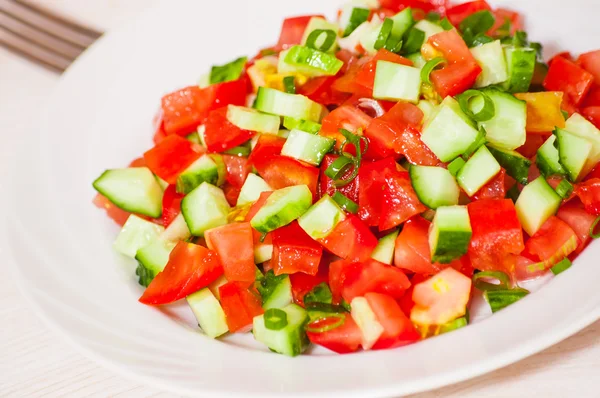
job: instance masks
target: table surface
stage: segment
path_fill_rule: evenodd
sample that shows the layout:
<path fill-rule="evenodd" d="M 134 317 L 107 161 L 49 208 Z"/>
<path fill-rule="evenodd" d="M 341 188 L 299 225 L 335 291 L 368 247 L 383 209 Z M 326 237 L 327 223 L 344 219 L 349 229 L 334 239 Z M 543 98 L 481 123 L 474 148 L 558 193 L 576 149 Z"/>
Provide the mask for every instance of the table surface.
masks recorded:
<path fill-rule="evenodd" d="M 30 396 L 169 397 L 173 395 L 130 381 L 102 367 L 79 353 L 63 339 L 50 331 L 27 305 L 16 286 L 5 263 L 0 265 L 0 388 L 0 397 Z M 534 356 L 502 369 L 478 378 L 434 391 L 412 396 L 412 398 L 454 397 L 530 397 L 534 396 L 555 397 L 573 396 L 582 397 L 598 397 L 600 361 L 600 320 L 572 337 Z M 58 75 L 25 61 L 0 47 L 0 159 L 0 193 L 10 159 L 11 142 L 36 124 L 36 116 L 58 82 Z M 107 29 L 133 16 L 155 0 L 105 0 L 101 2 L 70 0 L 45 0 L 44 4 L 98 28 Z"/>

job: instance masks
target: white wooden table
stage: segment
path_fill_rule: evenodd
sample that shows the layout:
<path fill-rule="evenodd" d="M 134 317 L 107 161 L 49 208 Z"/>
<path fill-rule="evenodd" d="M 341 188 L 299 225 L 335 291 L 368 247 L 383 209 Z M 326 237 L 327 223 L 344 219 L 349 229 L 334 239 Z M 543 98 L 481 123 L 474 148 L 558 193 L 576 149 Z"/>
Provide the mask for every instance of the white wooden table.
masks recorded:
<path fill-rule="evenodd" d="M 49 330 L 28 307 L 14 283 L 6 264 L 0 263 L 0 397 L 82 396 L 111 397 L 167 397 L 172 395 L 131 381 L 103 368 L 80 354 L 62 339 Z M 413 398 L 454 397 L 600 397 L 600 321 L 573 337 L 539 354 L 508 367 L 473 380 L 431 392 L 413 396 Z M 11 143 L 35 124 L 35 117 L 57 83 L 58 76 L 19 58 L 0 47 L 0 194 L 10 156 Z M 93 2 L 89 0 L 45 0 L 47 4 L 95 26 L 106 29 L 127 19 L 153 1 L 147 0 L 106 0 Z"/>

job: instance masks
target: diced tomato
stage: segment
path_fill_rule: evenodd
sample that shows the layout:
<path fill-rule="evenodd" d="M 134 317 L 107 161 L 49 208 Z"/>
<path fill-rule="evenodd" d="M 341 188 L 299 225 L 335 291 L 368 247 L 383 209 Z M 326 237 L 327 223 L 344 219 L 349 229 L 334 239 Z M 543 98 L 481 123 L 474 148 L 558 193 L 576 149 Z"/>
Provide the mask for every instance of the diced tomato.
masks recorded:
<path fill-rule="evenodd" d="M 241 223 L 233 223 L 207 230 L 204 235 L 208 248 L 216 252 L 221 260 L 225 276 L 228 281 L 250 282 L 254 282 L 256 274 L 256 267 L 254 261 L 253 230 L 248 221 Z"/>
<path fill-rule="evenodd" d="M 361 261 L 369 258 L 372 252 L 378 243 L 377 239 L 366 224 L 362 222 L 359 218 L 353 215 L 348 215 L 345 220 L 337 224 L 335 228 L 324 238 L 318 239 L 318 242 L 330 252 L 339 257 L 353 261 Z"/>
<path fill-rule="evenodd" d="M 392 106 L 386 113 L 380 117 L 381 120 L 392 124 L 405 124 L 416 128 L 421 126 L 424 116 L 422 110 L 413 104 L 403 101 L 399 101 Z"/>
<path fill-rule="evenodd" d="M 281 154 L 281 151 L 287 139 L 269 134 L 261 134 L 255 146 L 248 159 L 248 164 L 257 166 L 255 165 L 263 166 L 271 161 L 276 156 Z"/>
<path fill-rule="evenodd" d="M 415 305 L 412 310 L 410 318 L 413 323 L 424 326 L 435 325 L 442 325 L 448 322 L 465 315 L 467 304 L 470 298 L 471 283 L 471 279 L 452 268 L 447 268 L 429 279 L 416 285 L 413 292 L 413 298 Z"/>
<path fill-rule="evenodd" d="M 378 226 L 382 212 L 383 193 L 386 183 L 386 176 L 396 169 L 396 164 L 393 158 L 388 158 L 372 163 L 363 162 L 359 170 L 359 216 L 368 226 Z"/>
<path fill-rule="evenodd" d="M 246 215 L 245 221 L 249 222 L 264 205 L 272 192 L 262 192 L 260 195 L 258 200 L 254 203 L 252 205 Z M 256 246 L 262 243 L 265 244 L 270 244 L 272 237 L 272 232 L 268 233 L 261 242 L 262 234 L 259 232 L 253 229 L 253 241 L 255 246 Z"/>
<path fill-rule="evenodd" d="M 245 333 L 251 330 L 252 326 L 253 318 L 264 313 L 260 296 L 253 288 L 251 284 L 240 282 L 229 282 L 219 287 L 220 303 L 226 316 L 226 320 L 230 333 Z"/>
<path fill-rule="evenodd" d="M 456 5 L 451 7 L 446 10 L 446 15 L 447 17 L 453 25 L 458 27 L 463 20 L 467 17 L 476 12 L 481 11 L 487 10 L 491 11 L 491 8 L 488 3 L 484 0 L 478 0 L 474 1 Z"/>
<path fill-rule="evenodd" d="M 383 326 L 384 330 L 372 349 L 385 349 L 398 347 L 413 343 L 420 340 L 420 335 L 414 327 L 409 318 L 405 315 L 397 301 L 388 295 L 370 292 L 364 296 L 375 315 L 379 323 Z"/>
<path fill-rule="evenodd" d="M 97 194 L 93 200 L 93 204 L 100 209 L 104 209 L 109 218 L 116 222 L 118 225 L 123 226 L 131 214 L 131 213 L 121 209 L 115 205 L 107 198 L 101 194 Z"/>
<path fill-rule="evenodd" d="M 429 231 L 431 223 L 420 216 L 412 218 L 405 223 L 395 242 L 395 247 L 394 264 L 398 267 L 419 274 L 428 275 L 432 275 L 449 266 L 457 268 L 461 267 L 460 261 L 456 260 L 451 264 L 446 264 L 432 263 L 429 241 Z"/>
<path fill-rule="evenodd" d="M 580 55 L 577 61 L 578 65 L 579 65 L 588 72 L 593 75 L 596 84 L 600 84 L 600 50 L 598 50 L 585 53 Z"/>
<path fill-rule="evenodd" d="M 332 90 L 344 93 L 350 93 L 364 97 L 372 97 L 372 91 L 356 83 L 356 76 L 362 68 L 365 65 L 373 58 L 366 56 L 361 58 L 356 62 L 349 66 L 349 67 L 345 74 L 335 80 L 331 86 Z"/>
<path fill-rule="evenodd" d="M 406 290 L 404 295 L 399 301 L 399 305 L 401 306 L 402 310 L 407 317 L 410 317 L 410 314 L 415 304 L 412 297 L 415 285 L 416 285 L 428 279 L 430 275 L 418 274 L 414 274 L 410 279 L 411 284 L 410 288 Z"/>
<path fill-rule="evenodd" d="M 307 331 L 308 338 L 313 343 L 324 347 L 339 354 L 344 354 L 357 351 L 361 344 L 362 340 L 362 332 L 350 315 L 351 314 L 344 314 L 344 323 L 336 328 L 319 333 L 315 332 Z M 340 321 L 338 318 L 329 318 L 309 324 L 313 328 L 320 328 L 335 324 Z"/>
<path fill-rule="evenodd" d="M 161 122 L 161 123 L 157 129 L 155 129 L 155 132 L 153 136 L 153 141 L 155 145 L 159 143 L 167 137 L 167 134 L 164 129 L 164 123 Z"/>
<path fill-rule="evenodd" d="M 204 133 L 204 141 L 209 152 L 222 152 L 242 144 L 252 138 L 255 132 L 241 129 L 227 120 L 227 107 L 224 107 L 210 112 L 206 121 L 206 129 Z"/>
<path fill-rule="evenodd" d="M 301 272 L 311 275 L 317 275 L 322 254 L 322 247 L 316 242 L 294 221 L 288 225 L 277 229 L 272 232 L 273 236 L 273 252 L 272 265 L 275 275 L 290 274 Z"/>
<path fill-rule="evenodd" d="M 590 230 L 592 225 L 596 218 L 596 216 L 589 214 L 582 208 L 580 204 L 571 202 L 561 207 L 556 216 L 570 226 L 577 235 L 579 241 L 579 245 L 573 254 L 579 254 L 587 245 L 590 241 Z"/>
<path fill-rule="evenodd" d="M 223 274 L 223 268 L 217 253 L 199 245 L 180 241 L 175 247 L 169 256 L 169 260 L 163 271 L 159 272 L 144 292 L 139 301 L 145 304 L 154 305 L 167 304 L 178 300 L 207 286 Z"/>
<path fill-rule="evenodd" d="M 285 50 L 293 46 L 301 43 L 305 30 L 311 18 L 315 16 L 325 18 L 321 15 L 308 15 L 306 16 L 302 16 L 285 19 L 283 22 L 278 43 L 274 49 L 277 51 Z"/>
<path fill-rule="evenodd" d="M 240 188 L 242 187 L 247 177 L 251 170 L 248 160 L 248 158 L 239 156 L 226 155 L 222 155 L 222 158 L 226 166 L 227 170 L 227 176 L 226 181 L 230 183 L 232 186 Z"/>
<path fill-rule="evenodd" d="M 587 212 L 594 215 L 599 216 L 600 214 L 600 179 L 594 178 L 595 179 L 590 179 L 578 185 L 575 191 L 576 194 L 584 205 Z"/>
<path fill-rule="evenodd" d="M 241 191 L 241 188 L 233 185 L 228 182 L 227 182 L 221 187 L 230 206 L 235 207 Z"/>
<path fill-rule="evenodd" d="M 596 84 L 594 84 L 590 89 L 588 93 L 584 99 L 581 105 L 581 108 L 595 107 L 594 108 L 600 107 L 600 85 Z"/>
<path fill-rule="evenodd" d="M 530 159 L 535 156 L 538 150 L 543 144 L 546 140 L 550 134 L 527 134 L 526 141 L 524 145 L 517 149 L 517 152 Z"/>
<path fill-rule="evenodd" d="M 549 270 L 542 268 L 536 267 L 534 261 L 526 257 L 522 256 L 517 256 L 515 262 L 515 276 L 518 281 L 523 281 L 532 280 L 542 276 Z"/>
<path fill-rule="evenodd" d="M 348 184 L 342 187 L 337 188 L 333 180 L 326 175 L 325 172 L 330 165 L 340 156 L 337 155 L 329 154 L 324 157 L 320 168 L 319 191 L 319 197 L 328 194 L 332 196 L 337 190 L 355 202 L 358 202 L 358 196 L 359 178 L 357 177 Z M 342 179 L 348 179 L 352 173 L 352 168 L 343 175 Z"/>
<path fill-rule="evenodd" d="M 455 29 L 439 33 L 432 36 L 428 39 L 428 43 L 443 54 L 449 64 L 439 70 L 436 70 L 431 73 L 431 80 L 438 93 L 443 97 L 450 96 L 454 96 L 472 87 L 482 70 L 478 63 L 475 60 L 465 42 Z"/>
<path fill-rule="evenodd" d="M 413 8 L 413 12 L 417 9 L 426 12 L 436 11 L 442 15 L 444 15 L 448 1 L 446 0 L 380 0 L 380 5 L 383 9 L 387 9 L 393 12 L 390 14 L 393 15 L 398 12 L 408 7 Z"/>
<path fill-rule="evenodd" d="M 234 105 L 244 105 L 246 100 L 247 86 L 246 78 L 233 81 L 216 84 L 202 89 L 197 86 L 190 86 L 167 95 L 162 98 L 163 122 L 164 129 L 167 135 L 173 134 L 186 135 L 196 130 L 198 126 L 204 122 L 211 110 L 231 104 Z"/>
<path fill-rule="evenodd" d="M 321 271 L 321 269 L 326 270 L 320 267 L 319 272 L 315 275 L 311 275 L 301 272 L 290 275 L 290 281 L 292 288 L 292 294 L 294 302 L 299 305 L 304 306 L 304 302 L 303 300 L 305 295 L 314 289 L 314 287 L 322 283 L 327 283 L 329 279 L 327 272 Z M 327 256 L 323 256 L 324 259 Z M 321 261 L 323 264 L 323 259 Z"/>
<path fill-rule="evenodd" d="M 548 91 L 562 91 L 566 94 L 564 100 L 570 104 L 576 106 L 580 105 L 582 101 L 592 86 L 594 80 L 594 76 L 573 62 L 561 57 L 556 57 L 550 66 L 548 73 L 543 83 L 544 88 Z"/>
<path fill-rule="evenodd" d="M 372 119 L 372 118 L 359 109 L 349 105 L 344 105 L 337 108 L 327 115 L 322 121 L 322 126 L 319 134 L 326 137 L 336 139 L 336 146 L 339 150 L 341 144 L 345 141 L 345 137 L 340 133 L 339 129 L 345 129 L 356 134 L 359 129 L 365 130 Z"/>
<path fill-rule="evenodd" d="M 592 107 L 587 107 L 582 109 L 582 115 L 595 125 L 598 128 L 600 128 L 600 106 L 590 106 Z"/>
<path fill-rule="evenodd" d="M 593 179 L 600 179 L 600 164 L 596 165 L 585 178 L 584 181 L 587 181 Z"/>
<path fill-rule="evenodd" d="M 317 198 L 317 189 L 319 174 L 319 168 L 309 165 L 285 156 L 273 156 L 269 162 L 254 163 L 256 169 L 261 177 L 274 189 L 279 189 L 291 186 L 300 185 L 307 185 L 313 194 L 313 198 Z"/>
<path fill-rule="evenodd" d="M 342 289 L 335 292 L 340 295 L 349 303 L 356 297 L 361 297 L 370 292 L 382 293 L 390 296 L 395 299 L 400 299 L 403 295 L 406 289 L 410 288 L 410 281 L 400 269 L 380 262 L 372 259 L 369 259 L 363 262 L 342 262 L 342 265 L 330 269 L 330 285 L 333 294 L 334 289 Z"/>
<path fill-rule="evenodd" d="M 325 77 L 318 77 L 310 80 L 298 89 L 298 94 L 304 95 L 314 101 L 326 106 L 331 105 L 340 106 L 349 98 L 350 94 L 337 91 L 332 88 L 333 83 L 338 79 L 334 76 L 327 76 Z"/>
<path fill-rule="evenodd" d="M 184 138 L 174 135 L 166 138 L 153 148 L 144 153 L 144 158 L 149 169 L 155 174 L 170 184 L 175 184 L 179 175 L 183 171 L 202 155 L 195 151 L 192 143 Z"/>
<path fill-rule="evenodd" d="M 497 200 L 487 199 L 473 202 L 468 204 L 468 209 L 473 233 L 468 252 L 472 266 L 480 270 L 497 270 L 505 272 L 511 275 L 514 271 L 514 254 L 520 254 L 524 248 L 523 232 L 513 202 L 509 199 Z"/>
<path fill-rule="evenodd" d="M 185 195 L 176 192 L 176 185 L 170 185 L 164 190 L 162 205 L 163 203 L 162 218 L 162 224 L 166 227 L 174 220 L 181 211 L 181 201 Z"/>
<path fill-rule="evenodd" d="M 521 30 L 523 26 L 522 19 L 521 15 L 517 12 L 502 8 L 498 8 L 492 12 L 495 18 L 495 22 L 492 28 L 488 31 L 487 35 L 494 37 L 500 33 L 499 30 L 506 22 L 506 21 L 510 22 L 510 30 L 509 34 L 514 35 L 516 31 Z"/>
<path fill-rule="evenodd" d="M 563 99 L 563 92 L 557 91 L 552 92 L 520 93 L 515 94 L 516 97 L 526 102 L 527 106 L 527 121 L 526 128 L 529 133 L 547 133 L 552 131 L 557 127 L 564 128 L 565 124 L 565 120 L 561 111 L 561 106 Z"/>
<path fill-rule="evenodd" d="M 568 256 L 577 249 L 579 242 L 577 235 L 569 225 L 557 217 L 551 216 L 541 227 L 526 243 L 524 253 L 527 257 L 537 262 L 535 265 L 527 267 L 528 271 L 543 270 L 547 270 L 557 263 Z"/>
<path fill-rule="evenodd" d="M 487 199 L 503 199 L 506 197 L 505 180 L 506 173 L 504 169 L 501 169 L 500 173 L 499 173 L 490 181 L 479 190 L 472 198 L 476 200 Z"/>
<path fill-rule="evenodd" d="M 380 49 L 374 57 L 359 70 L 355 77 L 355 83 L 361 86 L 371 94 L 373 90 L 377 63 L 379 61 L 386 61 L 403 65 L 412 66 L 412 61 L 399 55 L 385 49 Z"/>
<path fill-rule="evenodd" d="M 386 184 L 384 186 L 382 199 L 381 216 L 379 224 L 379 230 L 382 231 L 393 228 L 403 223 L 412 217 L 427 210 L 427 209 L 419 200 L 413 188 L 408 172 L 393 170 L 385 177 Z"/>

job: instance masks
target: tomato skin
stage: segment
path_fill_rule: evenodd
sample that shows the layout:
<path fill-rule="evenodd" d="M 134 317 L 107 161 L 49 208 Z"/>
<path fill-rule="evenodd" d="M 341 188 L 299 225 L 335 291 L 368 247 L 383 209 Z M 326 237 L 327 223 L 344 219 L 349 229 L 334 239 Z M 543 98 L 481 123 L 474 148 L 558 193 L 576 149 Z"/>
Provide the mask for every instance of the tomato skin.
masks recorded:
<path fill-rule="evenodd" d="M 261 134 L 254 149 L 251 153 L 248 159 L 248 163 L 252 166 L 260 165 L 258 167 L 264 166 L 265 163 L 269 163 L 273 157 L 281 154 L 281 151 L 286 141 L 285 138 L 269 134 Z"/>
<path fill-rule="evenodd" d="M 184 138 L 176 135 L 173 135 L 166 138 L 153 148 L 144 153 L 144 158 L 149 169 L 155 174 L 170 184 L 175 184 L 179 175 L 183 171 L 202 155 L 195 151 L 192 143 Z"/>
<path fill-rule="evenodd" d="M 378 226 L 382 211 L 382 204 L 383 192 L 386 183 L 385 176 L 396 169 L 396 164 L 394 158 L 387 158 L 376 162 L 370 163 L 363 162 L 359 170 L 359 216 L 368 226 Z"/>
<path fill-rule="evenodd" d="M 523 26 L 522 18 L 520 14 L 516 12 L 502 8 L 498 8 L 491 12 L 494 14 L 495 20 L 494 26 L 488 31 L 487 35 L 494 37 L 499 33 L 498 31 L 501 26 L 508 20 L 511 24 L 510 35 L 514 35 L 518 30 L 522 30 Z"/>
<path fill-rule="evenodd" d="M 358 326 L 350 315 L 351 314 L 344 314 L 345 319 L 342 325 L 331 330 L 319 333 L 307 331 L 307 335 L 310 341 L 313 343 L 324 347 L 339 354 L 345 354 L 354 352 L 358 350 L 362 341 L 362 333 Z M 336 319 L 330 319 L 329 322 L 333 323 L 339 321 Z M 319 322 L 318 326 L 324 326 L 324 322 Z"/>
<path fill-rule="evenodd" d="M 279 189 L 291 186 L 300 185 L 307 185 L 313 195 L 313 199 L 317 197 L 317 190 L 319 174 L 319 168 L 309 165 L 288 157 L 279 155 L 271 158 L 269 162 L 254 163 L 256 169 L 261 177 L 274 189 Z"/>
<path fill-rule="evenodd" d="M 204 135 L 206 146 L 209 152 L 222 152 L 242 144 L 250 139 L 255 134 L 251 131 L 241 129 L 229 122 L 227 118 L 227 107 L 224 107 L 210 112 L 206 121 L 206 129 Z"/>
<path fill-rule="evenodd" d="M 273 247 L 273 252 L 272 265 L 275 275 L 290 274 L 301 272 L 311 275 L 316 275 L 318 271 L 323 250 L 321 246 L 310 237 L 299 225 L 296 220 L 290 224 L 272 231 Z"/>
<path fill-rule="evenodd" d="M 356 297 L 361 297 L 370 292 L 386 294 L 395 299 L 400 299 L 404 294 L 405 290 L 409 288 L 411 284 L 406 275 L 400 269 L 380 262 L 372 259 L 361 262 L 340 261 L 332 268 L 330 265 L 330 286 L 335 298 L 340 296 L 349 303 Z"/>
<path fill-rule="evenodd" d="M 524 248 L 523 230 L 517 216 L 514 204 L 510 199 L 486 199 L 473 202 L 467 205 L 473 233 L 468 251 L 469 258 L 473 267 L 480 270 L 498 270 L 513 275 L 515 263 L 515 257 L 510 255 L 520 254 Z"/>
<path fill-rule="evenodd" d="M 354 215 L 348 215 L 346 219 L 338 224 L 325 238 L 321 238 L 317 240 L 325 249 L 337 256 L 352 261 L 361 261 L 369 258 L 372 252 L 377 245 L 378 241 L 366 224 Z"/>
<path fill-rule="evenodd" d="M 131 214 L 131 213 L 121 209 L 112 203 L 109 199 L 102 195 L 98 193 L 93 200 L 93 204 L 97 207 L 106 211 L 107 216 L 117 223 L 118 225 L 123 226 Z"/>
<path fill-rule="evenodd" d="M 158 273 L 144 292 L 139 301 L 145 304 L 154 305 L 167 304 L 178 300 L 207 286 L 223 274 L 223 267 L 216 253 L 202 246 L 180 241 L 175 247 L 169 256 L 169 260 L 164 270 Z"/>
<path fill-rule="evenodd" d="M 218 254 L 222 264 L 225 276 L 228 281 L 250 282 L 254 282 L 256 274 L 254 260 L 253 232 L 249 222 L 229 224 L 206 231 L 204 235 L 208 248 L 214 251 Z"/>
<path fill-rule="evenodd" d="M 325 18 L 321 15 L 307 15 L 305 16 L 301 16 L 285 19 L 282 25 L 279 39 L 277 44 L 274 48 L 275 51 L 285 50 L 293 46 L 301 43 L 304 32 L 309 22 L 312 17 L 318 17 Z"/>
<path fill-rule="evenodd" d="M 181 202 L 185 195 L 176 192 L 176 185 L 169 185 L 165 190 L 163 195 L 163 199 L 162 224 L 166 227 L 174 220 L 181 211 Z"/>
<path fill-rule="evenodd" d="M 583 109 L 582 110 L 582 115 L 591 122 L 598 128 L 600 128 L 600 106 L 591 106 Z"/>
<path fill-rule="evenodd" d="M 299 305 L 304 307 L 304 296 L 311 291 L 318 285 L 321 283 L 328 283 L 328 272 L 322 272 L 320 266 L 319 271 L 316 275 L 311 275 L 300 272 L 289 275 L 292 288 L 292 294 L 294 302 Z M 323 264 L 323 261 L 327 256 L 324 255 L 321 261 Z"/>
<path fill-rule="evenodd" d="M 349 93 L 344 93 L 334 90 L 332 86 L 337 78 L 334 76 L 329 76 L 325 77 L 317 77 L 310 80 L 298 89 L 298 94 L 304 95 L 314 101 L 326 106 L 329 105 L 333 105 L 340 106 L 347 100 L 350 95 Z"/>
<path fill-rule="evenodd" d="M 340 156 L 337 155 L 329 154 L 324 157 L 320 167 L 319 190 L 319 198 L 328 193 L 331 197 L 337 190 L 353 201 L 358 203 L 358 194 L 359 180 L 358 176 L 348 184 L 342 187 L 337 188 L 333 180 L 326 175 L 325 172 L 330 165 Z M 343 176 L 342 179 L 347 179 L 352 174 L 352 170 L 348 170 Z"/>
<path fill-rule="evenodd" d="M 579 240 L 576 234 L 567 223 L 552 215 L 541 227 L 526 243 L 523 255 L 537 262 L 534 266 L 527 267 L 527 272 L 544 271 L 549 269 L 575 251 L 579 245 Z"/>
<path fill-rule="evenodd" d="M 240 188 L 242 187 L 247 177 L 251 170 L 248 160 L 248 158 L 239 156 L 227 155 L 221 155 L 227 169 L 227 174 L 226 181 L 235 187 Z"/>
<path fill-rule="evenodd" d="M 370 98 L 372 95 L 376 71 L 377 61 L 386 61 L 408 66 L 413 66 L 413 62 L 397 54 L 391 52 L 385 49 L 380 49 L 374 57 L 359 70 L 355 77 L 355 83 L 371 93 Z"/>
<path fill-rule="evenodd" d="M 257 201 L 253 203 L 245 217 L 245 221 L 249 222 L 264 205 L 272 192 L 262 192 L 259 197 Z M 267 235 L 261 240 L 262 234 L 256 230 L 252 229 L 253 237 L 253 241 L 255 246 L 261 244 L 271 244 L 272 232 L 267 233 Z"/>
<path fill-rule="evenodd" d="M 240 188 L 233 185 L 228 182 L 227 182 L 221 187 L 229 204 L 231 207 L 235 207 L 237 203 L 241 189 Z"/>
<path fill-rule="evenodd" d="M 588 72 L 593 75 L 596 84 L 600 84 L 600 50 L 596 50 L 594 51 L 588 52 L 580 55 L 577 61 L 578 66 L 579 65 Z"/>
<path fill-rule="evenodd" d="M 593 215 L 598 216 L 600 215 L 600 179 L 596 178 L 593 178 L 579 184 L 575 190 L 575 194 L 579 197 L 581 201 L 584 205 L 587 212 Z"/>
<path fill-rule="evenodd" d="M 372 118 L 354 106 L 347 105 L 343 105 L 330 112 L 322 121 L 322 127 L 319 134 L 326 137 L 336 139 L 336 148 L 340 149 L 342 144 L 345 140 L 345 137 L 340 133 L 339 129 L 345 129 L 353 133 L 358 134 L 359 129 L 365 130 L 372 119 Z M 349 147 L 346 151 L 351 152 L 355 154 L 354 148 Z"/>
<path fill-rule="evenodd" d="M 562 91 L 566 94 L 564 100 L 569 104 L 573 106 L 579 106 L 590 89 L 594 81 L 594 76 L 573 62 L 561 57 L 555 57 L 548 71 L 548 73 L 543 83 L 543 87 L 548 91 Z"/>
<path fill-rule="evenodd" d="M 487 10 L 491 11 L 491 8 L 488 3 L 484 0 L 477 0 L 475 1 L 469 2 L 457 5 L 451 7 L 446 10 L 446 16 L 454 26 L 458 27 L 463 20 L 467 17 L 476 12 L 481 11 Z"/>
<path fill-rule="evenodd" d="M 536 156 L 538 150 L 548 138 L 550 134 L 527 134 L 526 141 L 524 145 L 517 149 L 517 152 L 530 159 Z"/>
<path fill-rule="evenodd" d="M 397 301 L 387 295 L 383 294 L 370 292 L 364 296 L 373 312 L 374 312 L 378 321 L 383 326 L 384 331 L 372 348 L 373 349 L 386 349 L 398 347 L 413 343 L 420 340 L 420 335 L 411 322 L 409 318 L 405 315 Z"/>
<path fill-rule="evenodd" d="M 226 316 L 226 322 L 231 333 L 247 333 L 252 327 L 253 318 L 264 313 L 260 296 L 250 284 L 241 282 L 229 282 L 219 287 L 220 303 Z"/>
<path fill-rule="evenodd" d="M 504 199 L 506 196 L 505 181 L 506 173 L 504 169 L 500 169 L 502 170 L 490 181 L 474 194 L 473 199 L 477 200 L 486 199 Z"/>
<path fill-rule="evenodd" d="M 379 230 L 382 231 L 393 228 L 403 223 L 412 217 L 428 210 L 419 200 L 413 188 L 408 172 L 393 170 L 385 177 L 386 184 L 384 186 L 382 198 L 381 216 L 379 224 Z"/>
<path fill-rule="evenodd" d="M 560 208 L 556 216 L 570 226 L 577 235 L 580 243 L 574 253 L 575 254 L 580 254 L 591 240 L 590 233 L 591 227 L 596 218 L 596 216 L 590 214 L 583 209 L 579 204 L 573 203 L 568 203 Z"/>

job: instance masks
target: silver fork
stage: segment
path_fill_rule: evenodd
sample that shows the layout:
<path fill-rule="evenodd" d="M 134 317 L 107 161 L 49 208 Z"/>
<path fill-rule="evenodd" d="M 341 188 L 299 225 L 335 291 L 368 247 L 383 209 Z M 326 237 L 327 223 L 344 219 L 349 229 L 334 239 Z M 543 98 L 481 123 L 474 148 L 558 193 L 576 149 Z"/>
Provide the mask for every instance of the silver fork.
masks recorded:
<path fill-rule="evenodd" d="M 84 50 L 100 37 L 102 33 L 82 26 L 58 16 L 45 9 L 33 5 L 21 0 L 0 0 L 0 44 L 10 50 L 35 62 L 60 73 L 64 71 Z"/>

